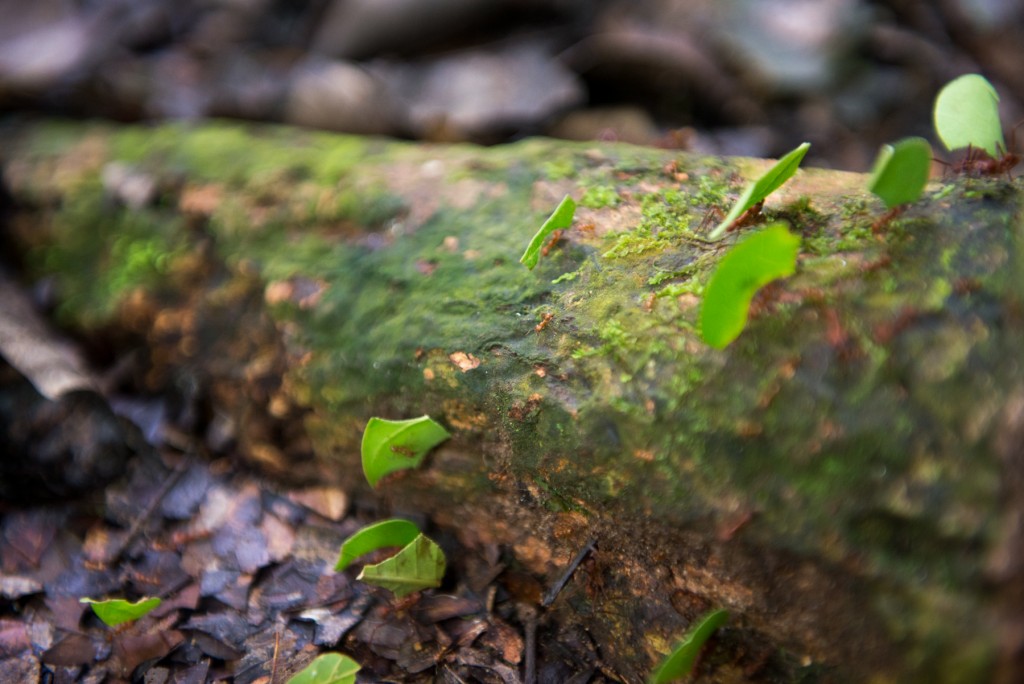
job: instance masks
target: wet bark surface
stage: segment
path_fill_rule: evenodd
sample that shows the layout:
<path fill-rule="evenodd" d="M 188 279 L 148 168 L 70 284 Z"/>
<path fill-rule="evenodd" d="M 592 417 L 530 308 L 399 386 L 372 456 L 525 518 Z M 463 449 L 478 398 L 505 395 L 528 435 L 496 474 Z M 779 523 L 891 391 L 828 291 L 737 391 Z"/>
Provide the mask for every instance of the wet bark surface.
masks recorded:
<path fill-rule="evenodd" d="M 200 597 L 160 622 L 165 634 L 203 632 L 194 621 L 229 619 L 308 657 L 322 641 L 293 611 L 327 610 L 322 619 L 356 623 L 333 642 L 369 663 L 374 676 L 506 681 L 526 676 L 533 642 L 538 681 L 641 681 L 687 626 L 712 607 L 733 612 L 700 665 L 705 681 L 980 681 L 1017 675 L 1019 581 L 1014 467 L 1020 432 L 1013 407 L 1024 383 L 1020 364 L 1022 240 L 1015 180 L 953 178 L 932 183 L 926 198 L 878 233 L 871 228 L 883 210 L 865 195 L 859 175 L 806 170 L 765 205 L 765 220 L 785 220 L 804 239 L 798 273 L 755 299 L 749 329 L 725 352 L 709 350 L 694 331 L 701 290 L 723 249 L 702 239 L 704 214 L 725 205 L 763 164 L 633 148 L 530 141 L 506 148 L 421 147 L 276 129 L 211 126 L 118 129 L 50 124 L 17 132 L 3 172 L 17 210 L 8 223 L 28 276 L 55 288 L 56 319 L 87 341 L 108 334 L 139 355 L 118 377 L 135 394 L 166 398 L 164 420 L 183 441 L 165 441 L 129 462 L 146 482 L 114 486 L 91 525 L 72 526 L 65 557 L 108 527 L 133 537 L 93 562 L 124 571 L 159 552 L 180 560 L 184 575 L 156 583 L 169 595 L 197 583 Z M 429 521 L 457 564 L 444 591 L 425 594 L 426 605 L 452 592 L 471 618 L 433 631 L 404 607 L 354 608 L 375 595 L 346 576 L 326 572 L 353 520 L 328 520 L 287 498 L 315 483 L 354 501 L 365 519 L 407 513 Z M 357 453 L 363 423 L 372 415 L 406 419 L 427 412 L 455 434 L 420 470 L 391 478 L 371 493 L 362 480 Z M 566 192 L 581 202 L 575 224 L 530 273 L 516 262 L 532 231 Z M 117 487 L 137 488 L 158 507 L 194 469 L 206 483 L 174 517 L 153 509 L 126 515 Z M 316 586 L 294 606 L 256 609 L 265 584 L 303 557 L 300 574 Z M 186 664 L 241 676 L 240 659 L 193 648 Z M 234 513 L 198 525 L 199 541 L 181 535 L 218 490 Z M 8 599 L 8 614 L 18 616 L 50 594 L 37 588 Z M 374 609 L 413 619 L 386 623 L 387 638 L 363 632 Z M 310 560 L 294 541 L 313 529 L 328 538 Z M 206 553 L 230 568 L 222 586 L 217 571 L 181 560 Z M 409 644 L 412 629 L 416 659 L 383 643 Z M 172 660 L 188 639 L 159 645 Z M 131 532 L 137 518 L 153 529 L 151 537 Z"/>

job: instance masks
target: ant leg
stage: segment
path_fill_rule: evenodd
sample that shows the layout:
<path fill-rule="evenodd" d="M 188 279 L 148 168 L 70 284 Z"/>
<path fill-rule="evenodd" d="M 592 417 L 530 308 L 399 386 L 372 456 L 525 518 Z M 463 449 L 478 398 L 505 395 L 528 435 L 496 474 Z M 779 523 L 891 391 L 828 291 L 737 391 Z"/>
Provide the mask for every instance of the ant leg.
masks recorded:
<path fill-rule="evenodd" d="M 714 206 L 709 208 L 698 226 L 696 232 L 699 233 L 703 233 L 710 226 L 712 219 L 717 220 L 721 220 L 725 214 L 720 208 Z"/>
<path fill-rule="evenodd" d="M 907 205 L 898 205 L 887 211 L 874 221 L 871 228 L 874 235 L 878 235 L 897 217 L 905 211 Z"/>

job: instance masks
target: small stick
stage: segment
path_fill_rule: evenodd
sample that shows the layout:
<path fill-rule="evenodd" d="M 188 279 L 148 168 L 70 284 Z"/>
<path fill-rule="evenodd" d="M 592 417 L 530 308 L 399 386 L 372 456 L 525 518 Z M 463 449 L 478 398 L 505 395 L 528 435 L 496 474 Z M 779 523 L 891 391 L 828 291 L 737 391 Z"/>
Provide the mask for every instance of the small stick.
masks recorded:
<path fill-rule="evenodd" d="M 270 675 L 270 684 L 276 684 L 279 652 L 280 640 L 280 633 L 278 630 L 275 634 L 275 642 L 272 663 L 272 667 Z"/>
<path fill-rule="evenodd" d="M 519 615 L 524 624 L 524 684 L 536 684 L 536 648 L 537 610 L 531 605 L 520 605 Z"/>
<path fill-rule="evenodd" d="M 126 535 L 111 556 L 112 561 L 117 561 L 139 533 L 143 523 L 149 519 L 159 504 L 175 485 L 186 470 L 185 461 L 180 461 L 161 485 L 142 514 L 134 520 Z"/>
<path fill-rule="evenodd" d="M 592 551 L 597 541 L 597 537 L 591 537 L 570 563 L 565 573 L 555 583 L 543 597 L 540 605 L 545 608 L 549 607 L 555 600 L 557 596 L 562 590 L 586 555 Z"/>

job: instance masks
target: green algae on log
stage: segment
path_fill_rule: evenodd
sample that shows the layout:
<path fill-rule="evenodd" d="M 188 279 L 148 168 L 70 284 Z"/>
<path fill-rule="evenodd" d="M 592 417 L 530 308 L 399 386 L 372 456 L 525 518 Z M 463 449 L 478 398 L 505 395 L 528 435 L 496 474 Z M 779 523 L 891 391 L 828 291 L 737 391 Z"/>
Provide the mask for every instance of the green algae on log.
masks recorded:
<path fill-rule="evenodd" d="M 128 330 L 147 337 L 153 387 L 186 377 L 204 384 L 218 408 L 237 421 L 241 452 L 275 472 L 333 478 L 369 497 L 359 466 L 360 431 L 370 415 L 407 419 L 428 412 L 454 434 L 419 470 L 379 484 L 393 507 L 430 514 L 470 545 L 505 544 L 521 568 L 553 581 L 587 538 L 597 537 L 596 550 L 550 608 L 593 634 L 603 663 L 627 681 L 642 681 L 692 621 L 716 606 L 734 616 L 709 656 L 709 681 L 1014 681 L 1024 609 L 1024 533 L 1016 522 L 1024 513 L 1024 239 L 1017 182 L 969 179 L 935 185 L 879 238 L 870 231 L 877 210 L 860 175 L 803 169 L 764 206 L 766 220 L 786 220 L 803 241 L 796 274 L 755 296 L 747 329 L 723 352 L 704 346 L 695 327 L 701 291 L 731 238 L 710 245 L 699 231 L 708 209 L 726 206 L 766 161 L 717 159 L 632 147 L 533 140 L 498 148 L 420 146 L 275 128 L 215 124 L 150 128 L 46 123 L 12 133 L 2 151 L 5 182 L 21 211 L 10 222 L 32 274 L 52 278 L 64 298 L 58 312 L 68 326 Z M 574 226 L 531 272 L 517 258 L 547 213 L 566 193 L 580 201 Z"/>

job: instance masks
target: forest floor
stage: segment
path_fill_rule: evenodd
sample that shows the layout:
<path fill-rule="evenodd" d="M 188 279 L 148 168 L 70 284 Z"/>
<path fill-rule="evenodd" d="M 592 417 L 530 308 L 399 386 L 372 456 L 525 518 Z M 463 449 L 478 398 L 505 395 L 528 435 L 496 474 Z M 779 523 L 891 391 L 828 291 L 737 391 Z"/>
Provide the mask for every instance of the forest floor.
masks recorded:
<path fill-rule="evenodd" d="M 501 547 L 468 548 L 449 536 L 436 536 L 450 561 L 444 585 L 397 601 L 388 591 L 356 581 L 357 570 L 333 571 L 343 540 L 380 513 L 356 509 L 340 489 L 322 486 L 291 488 L 269 481 L 225 456 L 210 460 L 207 445 L 166 418 L 159 399 L 120 399 L 119 408 L 150 416 L 146 431 L 157 436 L 130 461 L 122 478 L 81 498 L 22 505 L 4 504 L 0 512 L 0 682 L 280 682 L 284 682 L 322 651 L 342 651 L 362 664 L 359 682 L 577 682 L 623 681 L 602 665 L 600 650 L 582 627 L 549 623 L 540 604 L 546 581 L 512 569 Z M 113 629 L 103 625 L 80 599 L 118 597 L 134 600 L 154 596 L 164 600 L 158 609 L 139 620 Z M 82 442 L 97 437 L 87 421 L 65 421 L 55 430 L 62 438 Z M 0 392 L 23 389 L 24 380 L 5 367 Z"/>

